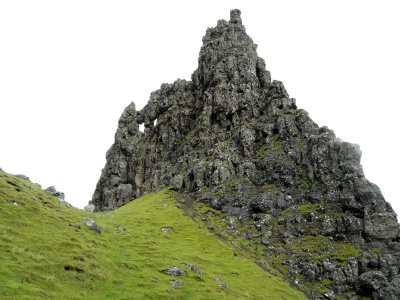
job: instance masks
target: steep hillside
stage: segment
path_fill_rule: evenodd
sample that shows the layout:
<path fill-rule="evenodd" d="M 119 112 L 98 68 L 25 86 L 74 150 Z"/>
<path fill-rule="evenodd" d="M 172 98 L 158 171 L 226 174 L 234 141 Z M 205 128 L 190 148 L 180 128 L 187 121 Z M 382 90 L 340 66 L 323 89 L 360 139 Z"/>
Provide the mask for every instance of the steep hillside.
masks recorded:
<path fill-rule="evenodd" d="M 229 241 L 223 242 L 207 230 L 203 224 L 188 216 L 176 206 L 181 206 L 172 192 L 165 190 L 138 199 L 112 212 L 94 214 L 64 206 L 60 201 L 28 181 L 0 172 L 0 299 L 171 299 L 305 299 L 302 294 L 294 290 L 281 278 L 264 271 L 254 263 L 251 257 L 242 256 L 239 249 L 231 245 Z M 84 222 L 85 217 L 93 219 L 101 229 L 101 233 L 89 229 Z M 175 272 L 185 272 L 185 276 L 173 276 L 161 272 L 176 266 Z"/>

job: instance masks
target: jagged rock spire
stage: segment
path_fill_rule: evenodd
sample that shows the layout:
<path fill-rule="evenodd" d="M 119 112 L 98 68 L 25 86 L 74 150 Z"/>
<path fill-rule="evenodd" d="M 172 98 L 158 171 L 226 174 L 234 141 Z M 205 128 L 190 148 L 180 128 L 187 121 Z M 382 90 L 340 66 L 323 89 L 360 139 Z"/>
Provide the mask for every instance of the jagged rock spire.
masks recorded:
<path fill-rule="evenodd" d="M 94 194 L 93 201 L 98 210 L 111 209 L 127 202 L 130 198 L 139 196 L 143 191 L 163 186 L 168 186 L 176 173 L 181 173 L 185 168 L 165 174 L 164 179 L 149 180 L 149 165 L 158 162 L 159 154 L 152 163 L 139 146 L 148 139 L 155 143 L 154 147 L 169 152 L 174 148 L 174 144 L 184 143 L 185 135 L 194 130 L 216 130 L 221 127 L 226 130 L 260 114 L 264 104 L 259 101 L 267 91 L 272 95 L 288 97 L 282 84 L 278 82 L 271 83 L 270 73 L 266 70 L 264 60 L 258 57 L 255 44 L 247 34 L 241 20 L 240 11 L 236 9 L 231 11 L 231 21 L 219 20 L 216 27 L 207 29 L 199 55 L 197 70 L 192 74 L 192 82 L 177 80 L 173 85 L 163 84 L 160 90 L 152 93 L 148 104 L 140 111 L 136 111 L 133 102 L 126 108 L 121 117 L 114 144 L 107 153 L 108 161 Z M 144 123 L 145 129 L 144 135 L 138 131 L 138 125 Z M 210 140 L 206 139 L 205 146 L 211 146 Z M 155 119 L 159 122 L 154 126 Z M 165 160 L 166 164 L 172 163 Z M 144 179 L 138 181 L 138 177 Z M 167 160 L 168 156 L 162 158 Z"/>
<path fill-rule="evenodd" d="M 332 130 L 319 126 L 313 122 L 306 111 L 297 108 L 295 99 L 290 98 L 282 82 L 272 80 L 264 60 L 258 56 L 255 45 L 243 26 L 240 10 L 231 10 L 230 21 L 220 20 L 214 28 L 209 28 L 204 36 L 197 67 L 192 76 L 192 81 L 178 80 L 171 84 L 163 84 L 160 89 L 152 93 L 148 104 L 138 112 L 133 103 L 126 108 L 120 119 L 114 143 L 107 153 L 107 161 L 95 190 L 92 201 L 97 211 L 112 210 L 145 193 L 156 191 L 165 187 L 171 187 L 230 215 L 235 215 L 241 221 L 270 219 L 299 206 L 318 204 L 322 211 L 330 211 L 336 219 L 327 214 L 322 218 L 298 216 L 292 219 L 276 221 L 279 226 L 285 226 L 285 235 L 270 224 L 259 223 L 259 230 L 269 230 L 268 240 L 285 245 L 290 245 L 304 236 L 321 235 L 332 241 L 344 241 L 363 247 L 368 256 L 351 263 L 361 267 L 355 271 L 344 271 L 335 265 L 331 269 L 322 271 L 323 266 L 313 267 L 314 277 L 308 279 L 315 282 L 317 274 L 322 278 L 346 278 L 335 283 L 338 291 L 342 293 L 355 288 L 355 278 L 360 270 L 364 272 L 379 269 L 388 277 L 399 274 L 400 263 L 394 259 L 394 250 L 400 258 L 400 232 L 395 213 L 383 197 L 378 187 L 366 179 L 360 164 L 361 152 L 359 146 L 338 140 Z M 392 272 L 376 263 L 370 268 L 363 259 L 369 259 L 373 245 L 379 245 L 388 256 L 382 257 L 382 265 L 393 264 Z M 297 256 L 293 261 L 301 261 L 296 268 L 305 268 L 312 263 Z M 145 125 L 144 134 L 137 129 L 140 123 Z"/>
<path fill-rule="evenodd" d="M 230 11 L 230 18 L 229 23 L 238 24 L 242 24 L 241 15 L 241 11 L 238 9 L 234 9 Z"/>
<path fill-rule="evenodd" d="M 228 23 L 224 20 L 219 20 L 217 26 L 213 28 L 208 28 L 206 34 L 203 38 L 203 45 L 200 52 L 198 69 L 193 73 L 192 80 L 197 86 L 208 87 L 208 85 L 225 87 L 231 84 L 238 88 L 242 88 L 247 84 L 255 88 L 261 85 L 257 77 L 257 73 L 265 64 L 261 59 L 258 63 L 259 58 L 256 51 L 257 46 L 253 42 L 251 38 L 247 35 L 245 27 L 242 24 L 239 10 L 231 10 L 231 19 Z"/>

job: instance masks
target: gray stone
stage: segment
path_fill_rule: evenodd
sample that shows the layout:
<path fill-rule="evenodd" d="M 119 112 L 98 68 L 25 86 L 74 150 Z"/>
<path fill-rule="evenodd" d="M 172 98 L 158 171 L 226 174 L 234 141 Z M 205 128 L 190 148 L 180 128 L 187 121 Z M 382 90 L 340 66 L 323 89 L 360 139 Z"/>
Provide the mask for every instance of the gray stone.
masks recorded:
<path fill-rule="evenodd" d="M 383 213 L 366 214 L 364 223 L 365 231 L 368 238 L 372 239 L 385 240 L 393 240 L 398 236 L 399 232 L 399 225 L 397 222 L 395 214 L 391 212 L 381 212 Z"/>
<path fill-rule="evenodd" d="M 122 184 L 122 183 L 118 186 L 117 191 L 117 196 L 120 200 L 119 201 L 127 202 L 131 200 L 132 200 L 133 194 L 132 185 L 130 184 Z"/>
<path fill-rule="evenodd" d="M 119 225 L 118 224 L 117 229 L 120 234 L 124 234 L 126 231 L 127 230 L 123 227 Z"/>
<path fill-rule="evenodd" d="M 319 274 L 320 272 L 319 268 L 317 264 L 313 262 L 303 262 L 301 266 L 303 275 L 311 281 L 314 281 Z"/>
<path fill-rule="evenodd" d="M 258 265 L 265 270 L 269 270 L 267 269 L 271 266 L 270 263 L 267 263 L 269 262 L 263 259 L 259 259 L 261 260 L 258 260 Z"/>
<path fill-rule="evenodd" d="M 387 285 L 387 280 L 383 273 L 379 271 L 370 271 L 364 273 L 360 275 L 356 284 L 356 288 L 359 293 L 362 294 L 368 295 L 375 291 L 376 291 Z"/>
<path fill-rule="evenodd" d="M 183 286 L 183 282 L 181 281 L 178 280 L 174 281 L 169 281 L 172 286 L 175 287 L 179 287 Z"/>
<path fill-rule="evenodd" d="M 232 218 L 230 218 L 227 224 L 227 228 L 233 230 L 235 229 L 235 220 Z"/>
<path fill-rule="evenodd" d="M 83 221 L 87 226 L 90 229 L 100 234 L 101 233 L 101 229 L 95 222 L 95 221 L 89 218 L 85 218 Z"/>
<path fill-rule="evenodd" d="M 174 176 L 171 180 L 171 184 L 174 189 L 178 191 L 181 190 L 182 186 L 183 186 L 183 182 L 184 178 L 182 175 L 178 175 Z"/>
<path fill-rule="evenodd" d="M 363 223 L 361 219 L 356 217 L 352 215 L 347 215 L 343 217 L 343 224 L 344 226 L 343 231 L 350 233 L 357 233 L 362 232 L 363 228 Z"/>
<path fill-rule="evenodd" d="M 197 274 L 203 274 L 203 272 L 197 265 L 193 264 L 187 264 L 188 269 L 192 271 Z"/>
<path fill-rule="evenodd" d="M 396 300 L 400 299 L 400 275 L 395 275 L 397 276 L 394 276 L 390 283 L 386 286 L 377 291 L 374 295 L 374 299 L 381 300 Z"/>
<path fill-rule="evenodd" d="M 399 300 L 400 298 L 400 288 L 397 288 L 391 285 L 388 286 L 383 288 L 374 293 L 374 299 L 379 300 Z"/>
<path fill-rule="evenodd" d="M 331 300 L 335 300 L 336 298 L 335 293 L 332 291 L 330 291 L 328 292 L 323 295 L 326 299 Z"/>
<path fill-rule="evenodd" d="M 171 267 L 171 268 L 164 270 L 161 271 L 162 273 L 173 276 L 185 276 L 186 274 L 186 272 L 182 269 L 178 267 Z"/>
<path fill-rule="evenodd" d="M 390 283 L 392 283 L 390 284 L 397 288 L 400 289 L 400 275 L 395 275 L 397 276 L 394 276 Z"/>
<path fill-rule="evenodd" d="M 53 186 L 52 186 L 48 187 L 48 188 L 44 190 L 49 193 L 53 196 L 58 198 L 61 204 L 68 207 L 72 207 L 72 205 L 65 200 L 65 194 L 63 192 L 57 191 L 55 187 Z"/>
<path fill-rule="evenodd" d="M 261 239 L 261 243 L 265 245 L 269 245 L 270 243 L 270 239 L 272 235 L 272 232 L 268 230 L 269 231 L 267 231 L 262 235 Z"/>
<path fill-rule="evenodd" d="M 92 213 L 93 211 L 94 213 L 95 207 L 93 204 L 89 204 L 85 206 L 84 209 L 84 210 Z"/>
<path fill-rule="evenodd" d="M 60 199 L 60 201 L 64 201 L 65 203 L 64 199 L 65 201 L 65 194 L 62 192 L 57 191 L 55 187 L 53 186 L 51 186 L 47 188 L 46 187 L 45 191 L 51 194 L 51 195 Z"/>

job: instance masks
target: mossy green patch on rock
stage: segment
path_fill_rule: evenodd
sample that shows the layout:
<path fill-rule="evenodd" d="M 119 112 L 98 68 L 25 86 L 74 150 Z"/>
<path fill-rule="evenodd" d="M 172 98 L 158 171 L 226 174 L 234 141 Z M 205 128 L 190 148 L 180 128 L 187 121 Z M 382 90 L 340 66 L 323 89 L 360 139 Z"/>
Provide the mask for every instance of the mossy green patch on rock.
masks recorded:
<path fill-rule="evenodd" d="M 293 206 L 285 210 L 280 214 L 282 215 L 286 215 L 296 213 L 303 215 L 308 215 L 313 212 L 319 212 L 321 209 L 321 205 L 319 204 L 310 203 L 306 203 L 301 205 L 295 206 Z"/>
<path fill-rule="evenodd" d="M 326 259 L 334 260 L 338 261 L 339 265 L 341 264 L 345 265 L 347 263 L 347 259 L 350 257 L 356 258 L 361 256 L 361 251 L 354 245 L 349 243 L 337 241 L 330 241 L 327 237 L 320 235 L 316 236 L 306 236 L 302 237 L 295 241 L 293 245 L 288 246 L 288 249 L 295 252 L 300 255 L 307 257 L 310 261 L 317 262 L 321 262 Z"/>
<path fill-rule="evenodd" d="M 264 144 L 258 149 L 257 154 L 257 159 L 263 159 L 267 153 L 269 157 L 270 156 L 278 158 L 281 157 L 281 158 L 285 157 L 285 152 L 284 152 L 282 143 L 280 138 L 279 135 L 275 135 L 270 138 L 268 142 Z"/>
<path fill-rule="evenodd" d="M 273 184 L 266 184 L 262 187 L 262 191 L 265 192 L 273 192 L 277 190 L 277 187 Z"/>
<path fill-rule="evenodd" d="M 268 144 L 264 144 L 258 149 L 257 153 L 257 157 L 258 159 L 262 159 L 264 157 L 265 153 L 265 152 L 269 147 L 269 145 Z"/>

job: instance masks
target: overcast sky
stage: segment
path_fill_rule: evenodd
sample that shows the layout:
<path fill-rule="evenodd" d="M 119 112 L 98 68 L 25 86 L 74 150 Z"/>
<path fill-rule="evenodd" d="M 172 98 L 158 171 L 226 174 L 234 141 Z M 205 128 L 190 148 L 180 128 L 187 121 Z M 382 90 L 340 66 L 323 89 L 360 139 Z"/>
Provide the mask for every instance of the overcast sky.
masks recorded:
<path fill-rule="evenodd" d="M 328 126 L 343 140 L 359 144 L 363 153 L 362 163 L 366 177 L 380 187 L 387 201 L 400 213 L 400 199 L 397 189 L 400 166 L 398 134 L 399 127 L 400 13 L 398 1 L 197 1 L 47 1 L 15 1 L 0 1 L 0 167 L 9 173 L 24 174 L 45 187 L 52 185 L 66 194 L 66 200 L 75 206 L 82 207 L 90 200 L 105 162 L 105 153 L 113 142 L 118 120 L 124 108 L 133 100 L 139 109 L 145 105 L 151 92 L 159 88 L 162 82 L 172 83 L 177 78 L 188 79 L 197 66 L 198 55 L 206 29 L 215 26 L 218 19 L 229 19 L 229 9 L 238 8 L 242 11 L 242 19 L 248 33 L 258 45 L 258 54 L 265 59 L 273 78 L 283 81 L 290 96 L 296 98 L 298 107 L 305 109 L 320 126 Z"/>

